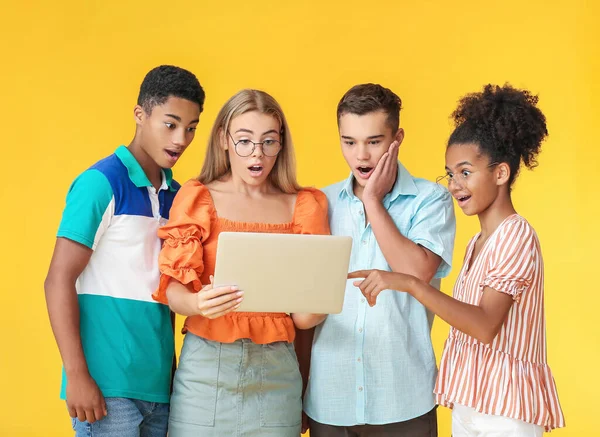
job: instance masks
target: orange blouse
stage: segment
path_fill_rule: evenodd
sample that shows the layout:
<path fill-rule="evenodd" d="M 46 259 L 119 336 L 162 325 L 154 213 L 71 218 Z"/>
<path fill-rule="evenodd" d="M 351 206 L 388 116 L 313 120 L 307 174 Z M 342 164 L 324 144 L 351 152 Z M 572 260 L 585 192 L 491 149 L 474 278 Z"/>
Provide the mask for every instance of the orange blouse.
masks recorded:
<path fill-rule="evenodd" d="M 329 234 L 326 197 L 321 191 L 307 187 L 298 193 L 292 221 L 288 223 L 275 224 L 240 222 L 219 218 L 208 188 L 196 180 L 192 180 L 183 185 L 175 198 L 171 209 L 169 222 L 157 232 L 159 237 L 165 241 L 159 257 L 159 267 L 161 274 L 159 288 L 153 295 L 154 300 L 167 304 L 166 289 L 171 277 L 184 284 L 191 284 L 194 291 L 198 292 L 204 284 L 210 283 L 209 277 L 214 274 L 218 236 L 220 232 L 257 232 L 291 234 Z M 215 319 L 209 319 L 199 315 L 188 317 L 185 322 L 183 332 L 189 331 L 208 340 L 230 343 L 242 338 L 247 338 L 258 344 L 265 344 L 280 341 L 292 342 L 296 334 L 292 318 L 286 313 L 260 313 L 232 312 Z"/>

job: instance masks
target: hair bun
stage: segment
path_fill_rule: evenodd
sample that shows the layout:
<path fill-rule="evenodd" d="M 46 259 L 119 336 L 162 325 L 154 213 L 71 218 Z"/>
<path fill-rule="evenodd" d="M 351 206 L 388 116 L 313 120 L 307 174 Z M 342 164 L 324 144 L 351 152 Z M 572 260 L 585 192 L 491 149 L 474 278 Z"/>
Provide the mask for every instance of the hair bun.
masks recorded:
<path fill-rule="evenodd" d="M 494 157 L 505 157 L 510 161 L 521 161 L 529 168 L 537 166 L 536 157 L 540 150 L 542 142 L 548 134 L 545 117 L 537 106 L 538 98 L 527 90 L 517 89 L 508 84 L 502 86 L 486 84 L 481 92 L 468 94 L 460 100 L 457 109 L 453 112 L 452 117 L 457 128 L 462 127 L 467 129 L 460 129 L 474 132 L 481 147 L 487 151 Z"/>

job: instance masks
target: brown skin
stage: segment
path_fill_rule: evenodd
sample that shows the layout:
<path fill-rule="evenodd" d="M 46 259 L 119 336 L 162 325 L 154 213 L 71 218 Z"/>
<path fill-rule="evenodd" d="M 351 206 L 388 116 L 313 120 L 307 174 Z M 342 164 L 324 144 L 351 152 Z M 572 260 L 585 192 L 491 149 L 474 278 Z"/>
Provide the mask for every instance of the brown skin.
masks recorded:
<path fill-rule="evenodd" d="M 306 329 L 307 330 L 296 329 L 296 336 L 294 344 L 299 363 L 299 367 L 303 382 L 302 397 L 303 399 L 307 387 L 310 369 L 310 364 L 312 348 L 312 344 L 314 335 L 314 328 Z M 302 416 L 302 435 L 309 430 L 308 416 L 303 411 Z"/>
<path fill-rule="evenodd" d="M 172 168 L 181 155 L 187 148 L 194 138 L 196 127 L 199 121 L 200 109 L 199 104 L 180 98 L 171 96 L 161 105 L 155 105 L 149 115 L 139 104 L 134 109 L 134 119 L 136 123 L 136 131 L 134 139 L 128 147 L 130 151 L 141 165 L 153 186 L 158 189 L 162 184 L 161 168 Z M 173 158 L 169 157 L 168 152 L 178 154 Z"/>
<path fill-rule="evenodd" d="M 87 247 L 68 239 L 58 238 L 55 245 L 54 251 L 44 286 L 49 317 L 61 356 L 67 377 L 66 400 L 68 410 L 71 417 L 92 423 L 103 418 L 107 413 L 104 397 L 89 372 L 82 346 L 80 332 L 80 316 L 75 282 L 88 263 L 93 251 Z M 154 187 L 158 189 L 162 183 L 161 168 L 171 168 L 177 161 L 170 158 L 166 150 L 177 153 L 177 159 L 193 140 L 201 109 L 197 103 L 170 96 L 164 104 L 154 106 L 150 115 L 139 105 L 134 108 L 134 116 L 136 123 L 136 130 L 134 138 L 129 146 L 129 150 L 140 164 Z"/>
<path fill-rule="evenodd" d="M 367 298 L 371 306 L 376 304 L 377 295 L 383 290 L 390 289 L 409 293 L 425 306 L 455 328 L 486 344 L 491 343 L 499 332 L 513 303 L 513 297 L 488 287 L 484 288 L 482 298 L 478 305 L 472 305 L 461 302 L 432 287 L 425 281 L 409 274 L 374 270 L 365 270 L 349 273 L 348 278 L 366 278 L 354 283 Z M 507 217 L 516 213 L 511 201 L 508 182 L 510 174 L 510 169 L 507 163 L 492 164 L 487 156 L 481 154 L 478 146 L 474 144 L 451 145 L 446 151 L 446 168 L 451 180 L 448 188 L 466 215 L 478 215 L 481 227 L 481 233 L 477 241 L 471 259 L 467 260 L 469 268 L 477 257 L 488 238 Z"/>
<path fill-rule="evenodd" d="M 79 309 L 75 284 L 77 279 L 87 264 L 93 252 L 87 247 L 68 239 L 58 237 L 55 247 L 48 274 L 45 282 L 46 300 L 51 324 L 60 352 L 68 381 L 66 389 L 67 407 L 71 417 L 92 423 L 103 418 L 107 414 L 105 400 L 97 385 L 89 373 L 82 346 L 79 327 Z"/>

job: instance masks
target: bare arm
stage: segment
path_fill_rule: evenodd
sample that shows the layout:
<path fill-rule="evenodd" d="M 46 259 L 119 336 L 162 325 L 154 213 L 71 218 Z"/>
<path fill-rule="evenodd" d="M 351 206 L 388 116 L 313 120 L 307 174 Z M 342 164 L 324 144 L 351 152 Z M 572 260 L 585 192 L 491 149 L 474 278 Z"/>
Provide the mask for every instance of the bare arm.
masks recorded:
<path fill-rule="evenodd" d="M 301 375 L 303 384 L 302 389 L 302 397 L 303 399 L 308 384 L 310 369 L 311 356 L 314 333 L 314 328 L 310 328 L 312 329 L 296 330 L 295 348 L 299 364 L 299 368 Z M 305 413 L 303 411 L 302 418 L 302 435 L 309 429 L 308 419 Z"/>
<path fill-rule="evenodd" d="M 301 330 L 296 330 L 295 348 L 299 362 L 299 366 L 303 381 L 303 395 L 307 385 L 310 365 L 313 337 L 314 337 L 314 329 Z"/>
<path fill-rule="evenodd" d="M 77 279 L 87 264 L 93 252 L 87 247 L 68 239 L 58 237 L 55 247 L 48 274 L 45 281 L 45 294 L 50 321 L 63 363 L 67 377 L 67 404 L 71 417 L 76 417 L 81 421 L 93 422 L 100 419 L 106 415 L 106 407 L 104 399 L 98 387 L 90 376 L 82 345 L 80 333 L 80 316 L 76 289 L 75 285 Z"/>
<path fill-rule="evenodd" d="M 213 288 L 212 279 L 211 275 L 211 284 L 206 285 L 203 289 L 196 293 L 189 285 L 184 285 L 173 279 L 170 281 L 166 291 L 170 308 L 174 312 L 186 316 L 190 316 L 201 315 L 211 319 L 219 317 L 237 309 L 240 305 L 243 299 L 243 292 L 234 286 L 230 286 Z"/>
<path fill-rule="evenodd" d="M 414 276 L 398 273 L 373 270 L 352 272 L 348 278 L 366 278 L 355 283 L 373 306 L 380 291 L 387 289 L 399 290 L 409 293 L 431 311 L 457 329 L 485 344 L 491 343 L 500 330 L 506 319 L 513 302 L 513 297 L 505 293 L 500 292 L 489 287 L 485 287 L 479 305 L 473 305 L 462 302 L 438 290 Z"/>
<path fill-rule="evenodd" d="M 327 317 L 327 314 L 321 314 L 299 313 L 295 313 L 290 315 L 291 316 L 297 329 L 302 330 L 307 330 L 313 328 L 324 321 Z"/>

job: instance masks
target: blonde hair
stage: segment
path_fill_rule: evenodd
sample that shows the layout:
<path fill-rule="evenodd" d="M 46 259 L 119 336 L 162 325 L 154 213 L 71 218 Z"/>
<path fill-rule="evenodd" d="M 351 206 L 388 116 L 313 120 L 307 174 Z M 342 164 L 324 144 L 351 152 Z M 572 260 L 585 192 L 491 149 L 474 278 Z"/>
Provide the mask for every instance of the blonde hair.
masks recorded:
<path fill-rule="evenodd" d="M 213 126 L 209 140 L 206 154 L 202 169 L 198 179 L 204 185 L 220 179 L 231 172 L 231 168 L 227 151 L 221 145 L 221 140 L 225 138 L 231 122 L 234 118 L 247 112 L 256 111 L 272 116 L 279 121 L 282 145 L 282 149 L 277 156 L 276 162 L 268 178 L 269 182 L 276 188 L 287 194 L 297 193 L 301 188 L 296 179 L 296 168 L 293 144 L 289 128 L 286 119 L 280 106 L 274 98 L 265 92 L 253 89 L 245 89 L 238 92 L 226 102 L 219 112 Z"/>

